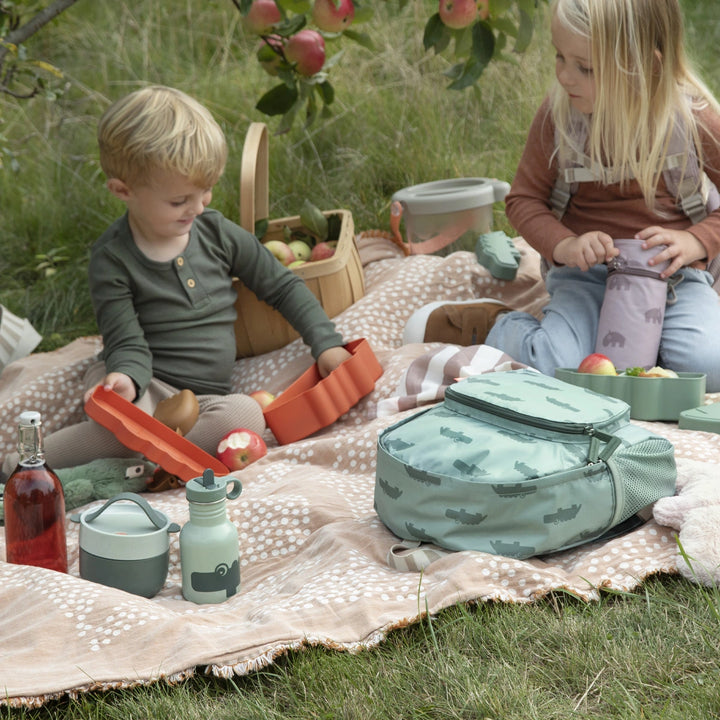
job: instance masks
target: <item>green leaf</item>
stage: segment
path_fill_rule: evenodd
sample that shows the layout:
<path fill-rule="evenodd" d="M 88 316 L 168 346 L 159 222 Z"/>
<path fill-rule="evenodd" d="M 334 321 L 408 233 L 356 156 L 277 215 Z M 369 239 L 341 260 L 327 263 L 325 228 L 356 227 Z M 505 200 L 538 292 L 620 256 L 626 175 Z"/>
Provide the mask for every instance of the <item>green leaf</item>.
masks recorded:
<path fill-rule="evenodd" d="M 260 240 L 264 237 L 267 231 L 269 226 L 269 222 L 267 218 L 259 219 L 255 221 L 254 229 L 254 233 L 256 237 Z"/>
<path fill-rule="evenodd" d="M 306 26 L 307 20 L 304 14 L 296 15 L 277 24 L 273 29 L 273 34 L 279 35 L 283 37 L 290 37 Z"/>
<path fill-rule="evenodd" d="M 483 63 L 472 55 L 461 68 L 461 72 L 458 78 L 448 86 L 448 89 L 455 90 L 462 90 L 475 84 L 481 75 L 488 63 Z"/>
<path fill-rule="evenodd" d="M 333 87 L 328 81 L 315 85 L 317 91 L 320 96 L 322 100 L 324 105 L 329 105 L 334 102 L 335 92 Z"/>
<path fill-rule="evenodd" d="M 472 57 L 481 65 L 482 69 L 489 63 L 493 56 L 495 47 L 495 37 L 489 24 L 484 21 L 476 22 L 472 29 L 473 42 L 472 45 Z"/>
<path fill-rule="evenodd" d="M 520 12 L 520 21 L 518 30 L 518 34 L 514 50 L 519 53 L 525 52 L 532 38 L 534 27 L 532 17 L 527 13 L 522 10 Z"/>
<path fill-rule="evenodd" d="M 344 36 L 369 50 L 375 50 L 375 46 L 369 34 L 357 32 L 351 29 L 348 29 L 343 32 Z"/>
<path fill-rule="evenodd" d="M 298 91 L 296 87 L 290 88 L 284 83 L 276 86 L 262 96 L 256 105 L 256 109 L 268 116 L 283 115 L 289 112 L 297 101 L 298 97 Z"/>
<path fill-rule="evenodd" d="M 493 25 L 495 29 L 512 37 L 517 37 L 518 33 L 517 25 L 510 19 L 505 17 L 501 17 L 493 21 Z"/>
<path fill-rule="evenodd" d="M 442 52 L 449 44 L 452 37 L 451 31 L 442 21 L 438 13 L 430 17 L 424 28 L 423 41 L 423 45 L 426 51 L 433 48 L 436 54 Z"/>
<path fill-rule="evenodd" d="M 301 14 L 305 14 L 310 12 L 312 8 L 312 4 L 310 0 L 276 0 L 276 3 L 281 9 L 295 13 Z"/>

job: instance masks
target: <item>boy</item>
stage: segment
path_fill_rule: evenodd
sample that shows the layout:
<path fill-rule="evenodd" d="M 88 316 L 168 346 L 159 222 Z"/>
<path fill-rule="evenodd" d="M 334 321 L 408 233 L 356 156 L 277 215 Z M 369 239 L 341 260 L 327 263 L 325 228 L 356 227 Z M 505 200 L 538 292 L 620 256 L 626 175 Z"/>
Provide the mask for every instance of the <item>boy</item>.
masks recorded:
<path fill-rule="evenodd" d="M 324 377 L 350 356 L 342 338 L 304 282 L 280 264 L 255 237 L 208 207 L 214 186 L 224 170 L 227 154 L 224 134 L 207 109 L 181 91 L 152 85 L 113 103 L 100 120 L 98 135 L 101 162 L 110 192 L 127 205 L 127 213 L 112 224 L 92 247 L 89 269 L 90 292 L 103 345 L 100 361 L 89 368 L 85 378 L 86 398 L 99 383 L 152 414 L 158 403 L 187 388 L 198 396 L 199 416 L 186 438 L 214 456 L 217 444 L 226 432 L 241 426 L 262 434 L 265 424 L 259 404 L 249 396 L 232 393 L 231 376 L 235 357 L 233 276 L 239 279 L 265 301 L 280 311 L 303 338 Z M 90 420 L 46 436 L 45 452 L 53 468 L 80 465 L 97 458 L 133 456 L 110 432 Z M 7 457 L 2 469 L 12 471 L 14 458 Z"/>

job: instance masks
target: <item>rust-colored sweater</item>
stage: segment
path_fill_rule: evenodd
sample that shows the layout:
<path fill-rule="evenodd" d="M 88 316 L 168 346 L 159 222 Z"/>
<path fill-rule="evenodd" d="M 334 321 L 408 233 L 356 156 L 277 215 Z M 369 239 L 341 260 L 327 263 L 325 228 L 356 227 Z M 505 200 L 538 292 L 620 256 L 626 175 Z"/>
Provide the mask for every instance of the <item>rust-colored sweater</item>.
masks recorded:
<path fill-rule="evenodd" d="M 713 212 L 705 219 L 690 228 L 691 222 L 678 206 L 661 179 L 655 202 L 668 216 L 662 217 L 648 208 L 636 181 L 630 181 L 622 191 L 618 183 L 605 186 L 598 182 L 581 182 L 570 201 L 562 221 L 558 221 L 551 209 L 549 199 L 558 171 L 557 160 L 550 161 L 554 147 L 554 125 L 550 112 L 549 102 L 546 98 L 538 111 L 530 128 L 525 148 L 509 193 L 505 199 L 507 217 L 517 232 L 553 266 L 552 254 L 555 246 L 566 237 L 600 229 L 615 238 L 629 238 L 639 231 L 652 225 L 684 230 L 689 229 L 706 248 L 708 261 L 720 253 L 720 210 Z M 720 117 L 708 108 L 698 115 L 709 132 L 700 128 L 706 174 L 720 189 Z"/>

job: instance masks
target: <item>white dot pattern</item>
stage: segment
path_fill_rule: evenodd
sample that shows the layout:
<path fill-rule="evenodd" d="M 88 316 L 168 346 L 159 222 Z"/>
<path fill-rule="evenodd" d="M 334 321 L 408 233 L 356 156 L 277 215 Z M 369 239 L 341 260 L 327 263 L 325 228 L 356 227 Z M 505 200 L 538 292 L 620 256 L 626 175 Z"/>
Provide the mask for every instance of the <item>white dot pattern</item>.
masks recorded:
<path fill-rule="evenodd" d="M 461 300 L 491 295 L 521 309 L 539 310 L 545 299 L 538 280 L 537 257 L 524 245 L 521 270 L 515 283 L 494 280 L 467 252 L 444 257 L 404 256 L 380 236 L 359 241 L 366 266 L 366 296 L 335 319 L 347 340 L 366 337 L 385 370 L 373 391 L 330 427 L 306 439 L 281 447 L 267 430 L 268 455 L 240 473 L 243 494 L 227 503 L 227 515 L 237 529 L 242 584 L 239 593 L 220 604 L 198 605 L 183 600 L 178 533 L 170 534 L 169 571 L 164 588 L 151 600 L 80 579 L 77 523 L 68 522 L 69 574 L 0 563 L 0 606 L 7 621 L 0 624 L 0 648 L 12 648 L 9 662 L 3 662 L 3 701 L 9 704 L 35 704 L 55 695 L 155 681 L 161 677 L 184 677 L 198 666 L 222 676 L 248 672 L 268 664 L 276 655 L 309 642 L 351 650 L 374 645 L 389 631 L 456 602 L 476 599 L 527 603 L 559 587 L 588 600 L 597 598 L 600 586 L 628 591 L 653 572 L 677 572 L 678 558 L 673 531 L 650 522 L 628 536 L 525 562 L 481 553 L 454 553 L 435 562 L 422 574 L 395 570 L 387 564 L 387 553 L 396 540 L 376 517 L 373 507 L 377 434 L 399 417 L 376 418 L 376 402 L 394 395 L 402 373 L 428 346 L 401 346 L 402 329 L 412 311 L 436 299 Z M 100 346 L 98 338 L 84 338 L 52 354 L 32 356 L 8 369 L 0 380 L 1 450 L 14 450 L 16 416 L 27 407 L 40 410 L 50 430 L 82 419 L 80 390 L 83 372 Z M 236 362 L 235 386 L 245 393 L 262 388 L 278 394 L 311 364 L 307 349 L 298 341 L 270 354 Z M 720 459 L 720 435 L 679 431 L 674 424 L 646 423 L 676 444 L 678 456 L 716 464 Z M 146 495 L 151 504 L 181 526 L 189 519 L 183 490 Z M 4 557 L 4 534 L 0 534 L 0 557 Z M 382 258 L 369 262 L 374 252 Z"/>

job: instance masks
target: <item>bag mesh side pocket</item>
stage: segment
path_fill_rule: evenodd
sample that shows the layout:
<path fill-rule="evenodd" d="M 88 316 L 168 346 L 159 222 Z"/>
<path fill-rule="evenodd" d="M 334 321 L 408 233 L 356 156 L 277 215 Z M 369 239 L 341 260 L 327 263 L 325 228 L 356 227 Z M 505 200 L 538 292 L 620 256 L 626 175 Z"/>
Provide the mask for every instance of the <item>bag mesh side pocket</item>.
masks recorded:
<path fill-rule="evenodd" d="M 617 468 L 616 477 L 622 480 L 624 491 L 619 520 L 621 522 L 662 497 L 675 494 L 676 468 L 672 443 L 663 438 L 653 437 L 630 447 L 625 447 L 609 461 Z"/>

